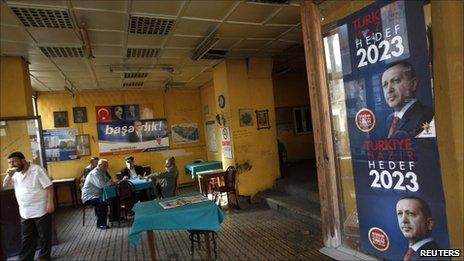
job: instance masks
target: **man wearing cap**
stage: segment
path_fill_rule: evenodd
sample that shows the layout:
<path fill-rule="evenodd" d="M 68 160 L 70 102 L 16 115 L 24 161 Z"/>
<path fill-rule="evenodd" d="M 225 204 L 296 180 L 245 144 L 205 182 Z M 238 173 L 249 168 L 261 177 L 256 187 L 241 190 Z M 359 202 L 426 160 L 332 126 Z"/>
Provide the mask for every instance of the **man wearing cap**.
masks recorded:
<path fill-rule="evenodd" d="M 121 174 L 122 180 L 123 180 L 140 177 L 143 176 L 144 172 L 144 170 L 142 166 L 136 165 L 134 163 L 134 158 L 133 156 L 129 156 L 125 158 L 126 166 L 125 168 L 121 170 Z"/>
<path fill-rule="evenodd" d="M 53 187 L 45 169 L 38 165 L 26 161 L 25 156 L 20 152 L 13 152 L 8 157 L 9 168 L 3 183 L 4 188 L 13 185 L 16 197 L 19 207 L 19 211 L 21 218 L 21 249 L 19 253 L 19 260 L 33 260 L 38 242 L 40 243 L 39 260 L 50 260 L 51 255 L 52 237 L 52 218 L 50 214 L 54 212 Z"/>

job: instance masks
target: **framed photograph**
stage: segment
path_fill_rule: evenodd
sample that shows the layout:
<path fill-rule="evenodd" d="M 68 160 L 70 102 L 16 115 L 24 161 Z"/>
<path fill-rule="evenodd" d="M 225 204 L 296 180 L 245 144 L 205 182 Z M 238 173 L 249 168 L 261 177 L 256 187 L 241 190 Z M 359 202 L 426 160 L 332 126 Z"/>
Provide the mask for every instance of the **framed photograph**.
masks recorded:
<path fill-rule="evenodd" d="M 53 111 L 54 119 L 54 127 L 56 128 L 63 127 L 67 127 L 69 126 L 68 119 L 68 112 L 66 111 L 55 111 L 54 113 Z"/>
<path fill-rule="evenodd" d="M 76 135 L 76 143 L 77 155 L 80 156 L 86 156 L 91 155 L 90 146 L 90 135 L 88 134 L 84 134 L 80 135 Z"/>
<path fill-rule="evenodd" d="M 239 119 L 240 125 L 241 127 L 248 126 L 253 126 L 253 110 L 251 109 L 239 109 Z"/>
<path fill-rule="evenodd" d="M 74 123 L 83 123 L 87 122 L 87 118 L 86 107 L 73 107 L 73 115 Z"/>
<path fill-rule="evenodd" d="M 258 130 L 263 129 L 270 129 L 269 117 L 268 110 L 256 110 L 257 128 Z"/>

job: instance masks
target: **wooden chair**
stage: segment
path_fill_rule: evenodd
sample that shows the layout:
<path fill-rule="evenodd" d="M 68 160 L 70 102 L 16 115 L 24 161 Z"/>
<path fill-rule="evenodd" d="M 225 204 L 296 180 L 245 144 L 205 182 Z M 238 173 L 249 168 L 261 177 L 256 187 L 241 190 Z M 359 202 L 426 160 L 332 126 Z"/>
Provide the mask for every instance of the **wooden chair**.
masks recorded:
<path fill-rule="evenodd" d="M 187 230 L 189 234 L 189 238 L 191 245 L 190 250 L 190 254 L 193 261 L 194 251 L 194 243 L 197 243 L 200 251 L 202 248 L 202 243 L 207 243 L 205 239 L 201 240 L 201 236 L 205 237 L 206 234 L 209 234 L 210 238 L 210 242 L 212 241 L 213 244 L 214 260 L 217 260 L 217 246 L 216 241 L 217 233 L 213 231 L 207 230 Z"/>
<path fill-rule="evenodd" d="M 214 197 L 214 199 L 219 205 L 222 198 L 222 194 L 226 193 L 228 205 L 231 205 L 230 202 L 229 194 L 233 193 L 235 197 L 236 205 L 237 209 L 240 209 L 237 196 L 236 187 L 236 171 L 235 167 L 231 166 L 229 166 L 226 171 L 226 173 L 224 181 L 224 186 L 220 186 L 214 189 L 213 191 Z M 218 200 L 218 196 L 221 196 L 221 198 L 219 198 L 219 202 L 216 200 Z"/>
<path fill-rule="evenodd" d="M 144 174 L 143 176 L 147 176 L 147 175 L 151 174 L 151 167 L 149 166 L 143 166 Z"/>
<path fill-rule="evenodd" d="M 124 181 L 120 181 L 117 186 L 117 188 L 119 196 L 119 205 L 120 209 L 124 209 L 125 218 L 127 221 L 127 215 L 128 211 L 130 211 L 132 207 L 137 201 L 136 195 L 135 195 L 134 191 L 133 186 L 129 181 L 125 180 Z"/>

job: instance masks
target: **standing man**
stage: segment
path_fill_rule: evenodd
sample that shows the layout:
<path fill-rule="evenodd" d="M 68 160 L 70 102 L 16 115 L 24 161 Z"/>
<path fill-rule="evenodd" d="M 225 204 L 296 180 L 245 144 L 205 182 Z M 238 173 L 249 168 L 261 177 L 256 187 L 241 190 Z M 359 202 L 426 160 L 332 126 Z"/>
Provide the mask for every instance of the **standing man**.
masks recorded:
<path fill-rule="evenodd" d="M 28 162 L 21 152 L 13 152 L 8 157 L 9 169 L 3 183 L 4 188 L 13 185 L 15 191 L 15 195 L 19 206 L 19 210 L 21 218 L 21 236 L 22 240 L 21 249 L 19 255 L 19 260 L 33 260 L 37 246 L 37 242 L 40 242 L 39 260 L 50 260 L 51 255 L 52 221 L 51 213 L 54 212 L 53 186 L 44 168 L 38 165 Z"/>
<path fill-rule="evenodd" d="M 413 138 L 419 134 L 424 130 L 428 130 L 429 125 L 433 118 L 433 109 L 424 105 L 416 99 L 416 92 L 418 84 L 415 70 L 409 62 L 401 61 L 388 65 L 382 75 L 382 82 L 384 97 L 387 105 L 395 111 L 387 117 L 387 131 L 385 136 L 389 138 Z"/>
<path fill-rule="evenodd" d="M 399 227 L 404 236 L 409 242 L 409 248 L 403 259 L 404 261 L 421 259 L 420 254 L 420 250 L 425 249 L 438 249 L 438 246 L 431 236 L 433 225 L 433 221 L 430 208 L 426 202 L 422 199 L 417 197 L 408 196 L 402 198 L 397 202 L 396 209 L 397 216 Z"/>
<path fill-rule="evenodd" d="M 97 229 L 105 229 L 109 228 L 107 225 L 107 220 L 108 204 L 102 200 L 102 196 L 103 192 L 103 188 L 112 184 L 111 180 L 107 177 L 106 173 L 108 169 L 108 161 L 105 159 L 100 159 L 97 164 L 97 167 L 92 170 L 87 176 L 85 180 L 84 185 L 82 189 L 82 194 L 81 199 L 84 204 L 90 203 L 94 205 L 95 209 L 95 213 L 97 217 Z"/>

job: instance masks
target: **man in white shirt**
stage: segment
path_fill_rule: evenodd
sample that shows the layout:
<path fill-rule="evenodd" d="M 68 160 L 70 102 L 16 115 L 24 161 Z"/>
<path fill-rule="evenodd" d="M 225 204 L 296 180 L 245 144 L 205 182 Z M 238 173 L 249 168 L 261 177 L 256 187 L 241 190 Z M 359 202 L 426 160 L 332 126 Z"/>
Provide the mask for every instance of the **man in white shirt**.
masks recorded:
<path fill-rule="evenodd" d="M 108 161 L 105 159 L 100 159 L 97 164 L 97 165 L 87 176 L 83 185 L 81 199 L 84 204 L 90 203 L 94 205 L 95 209 L 95 213 L 97 217 L 97 229 L 105 229 L 109 228 L 107 225 L 107 218 L 108 204 L 102 200 L 103 188 L 112 184 L 111 180 L 106 175 L 108 168 Z"/>
<path fill-rule="evenodd" d="M 21 249 L 19 255 L 19 260 L 33 260 L 38 240 L 40 244 L 39 260 L 50 260 L 51 252 L 52 222 L 51 213 L 54 213 L 53 187 L 45 169 L 38 165 L 27 162 L 22 152 L 13 152 L 8 157 L 9 168 L 6 176 L 3 182 L 3 187 L 14 187 L 16 197 L 19 207 L 19 211 L 21 218 L 21 234 L 22 240 Z"/>
<path fill-rule="evenodd" d="M 404 236 L 409 242 L 409 248 L 404 257 L 403 261 L 416 260 L 420 259 L 420 250 L 425 249 L 438 249 L 438 246 L 431 236 L 433 224 L 432 214 L 430 208 L 426 202 L 420 198 L 411 196 L 407 196 L 400 199 L 397 203 L 396 208 L 399 227 Z"/>

